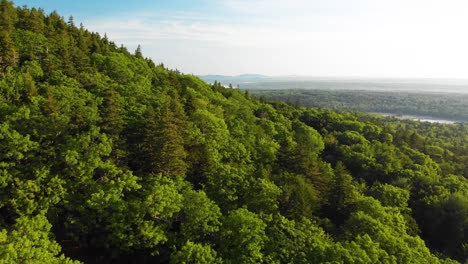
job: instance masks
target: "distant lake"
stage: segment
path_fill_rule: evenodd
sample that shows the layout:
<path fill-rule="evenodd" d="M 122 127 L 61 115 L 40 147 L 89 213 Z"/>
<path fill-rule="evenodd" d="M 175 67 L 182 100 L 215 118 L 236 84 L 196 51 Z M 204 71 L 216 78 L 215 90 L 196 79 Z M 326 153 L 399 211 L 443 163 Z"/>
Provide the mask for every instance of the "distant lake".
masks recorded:
<path fill-rule="evenodd" d="M 446 124 L 454 124 L 461 121 L 447 120 L 434 118 L 425 116 L 407 115 L 398 115 L 391 113 L 386 113 L 372 112 L 371 114 L 379 115 L 388 117 L 392 117 L 403 120 L 412 120 L 416 121 L 433 123 Z"/>

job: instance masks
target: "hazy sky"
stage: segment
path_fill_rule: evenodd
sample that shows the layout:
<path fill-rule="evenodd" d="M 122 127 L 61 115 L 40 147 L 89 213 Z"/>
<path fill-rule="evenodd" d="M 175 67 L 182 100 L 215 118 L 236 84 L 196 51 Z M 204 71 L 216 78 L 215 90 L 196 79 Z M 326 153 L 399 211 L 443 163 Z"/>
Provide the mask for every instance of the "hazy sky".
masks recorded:
<path fill-rule="evenodd" d="M 133 50 L 141 43 L 144 55 L 171 68 L 176 68 L 186 73 L 235 75 L 245 73 L 256 73 L 274 75 L 347 76 L 364 77 L 401 77 L 468 78 L 468 1 L 464 0 L 166 0 L 112 0 L 69 0 L 17 0 L 15 4 L 42 7 L 48 12 L 56 10 L 66 17 L 73 14 L 76 23 L 82 22 L 90 30 L 107 34 L 110 39 Z"/>

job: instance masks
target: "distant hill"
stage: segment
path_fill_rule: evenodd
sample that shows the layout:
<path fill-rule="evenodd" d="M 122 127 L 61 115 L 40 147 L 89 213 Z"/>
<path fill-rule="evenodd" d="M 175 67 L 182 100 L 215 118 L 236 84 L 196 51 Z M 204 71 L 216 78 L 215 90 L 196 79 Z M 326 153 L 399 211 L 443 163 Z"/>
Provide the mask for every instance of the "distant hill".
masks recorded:
<path fill-rule="evenodd" d="M 264 81 L 272 78 L 272 77 L 264 75 L 258 74 L 242 74 L 240 75 L 231 76 L 223 75 L 207 75 L 197 76 L 200 78 L 205 81 L 209 83 L 214 83 L 214 81 L 217 81 L 222 83 L 223 84 L 227 84 L 231 83 L 234 85 L 245 83 L 256 82 Z"/>
<path fill-rule="evenodd" d="M 356 90 L 377 91 L 420 92 L 427 92 L 468 94 L 468 80 L 462 79 L 399 78 L 360 78 L 338 77 L 320 77 L 293 75 L 277 76 L 270 76 L 255 74 L 244 74 L 235 76 L 215 75 L 207 75 L 198 77 L 209 83 L 213 83 L 217 81 L 226 86 L 230 84 L 234 86 L 239 85 L 241 89 L 253 90 L 284 89 L 302 89 L 306 90 L 310 89 L 331 90 Z"/>

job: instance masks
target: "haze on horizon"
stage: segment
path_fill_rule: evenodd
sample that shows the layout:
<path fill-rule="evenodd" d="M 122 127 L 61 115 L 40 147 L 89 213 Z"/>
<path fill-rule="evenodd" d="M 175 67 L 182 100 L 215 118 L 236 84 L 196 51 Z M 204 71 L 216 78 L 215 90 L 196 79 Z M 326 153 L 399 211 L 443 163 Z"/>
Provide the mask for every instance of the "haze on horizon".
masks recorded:
<path fill-rule="evenodd" d="M 352 77 L 449 78 L 468 78 L 468 37 L 466 33 L 468 2 L 461 0 L 326 0 L 204 0 L 142 1 L 104 0 L 100 1 L 18 0 L 16 6 L 42 7 L 48 13 L 55 9 L 64 16 L 73 15 L 76 24 L 83 23 L 86 28 L 107 35 L 113 42 L 127 46 L 131 52 L 141 43 L 144 56 L 150 57 L 157 63 L 162 62 L 168 67 L 199 75 L 213 74 L 234 75 L 249 73 L 272 75 L 336 76 Z"/>

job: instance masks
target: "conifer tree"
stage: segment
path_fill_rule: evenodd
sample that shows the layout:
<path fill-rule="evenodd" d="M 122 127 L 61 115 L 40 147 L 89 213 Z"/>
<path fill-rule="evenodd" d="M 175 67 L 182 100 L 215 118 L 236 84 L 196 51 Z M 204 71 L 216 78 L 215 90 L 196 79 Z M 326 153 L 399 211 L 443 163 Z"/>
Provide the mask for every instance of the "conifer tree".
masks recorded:
<path fill-rule="evenodd" d="M 143 58 L 142 51 L 141 52 L 141 47 L 142 46 L 138 45 L 136 50 L 135 53 L 135 57 L 139 58 Z"/>
<path fill-rule="evenodd" d="M 183 121 L 180 116 L 183 112 L 181 105 L 176 99 L 170 98 L 168 102 L 161 108 L 161 118 L 157 130 L 157 134 L 155 139 L 159 148 L 159 154 L 157 158 L 157 171 L 164 175 L 177 176 L 184 176 L 187 169 L 187 166 L 185 160 L 187 154 L 184 148 L 184 140 L 182 135 L 183 127 Z"/>
<path fill-rule="evenodd" d="M 72 16 L 70 16 L 67 25 L 68 23 L 69 28 L 74 28 L 75 26 L 74 21 L 74 17 Z"/>
<path fill-rule="evenodd" d="M 147 112 L 147 122 L 144 131 L 143 151 L 148 162 L 143 165 L 143 170 L 148 173 L 156 174 L 160 173 L 166 176 L 184 176 L 187 169 L 187 165 L 185 161 L 187 154 L 184 148 L 184 140 L 183 135 L 184 123 L 182 117 L 183 111 L 182 107 L 178 101 L 166 95 L 165 99 L 157 112 L 151 108 Z"/>
<path fill-rule="evenodd" d="M 15 66 L 18 58 L 16 49 L 12 39 L 12 36 L 14 28 L 14 24 L 16 16 L 16 13 L 12 3 L 6 0 L 2 0 L 0 3 L 0 70 L 3 71 L 9 66 Z"/>

